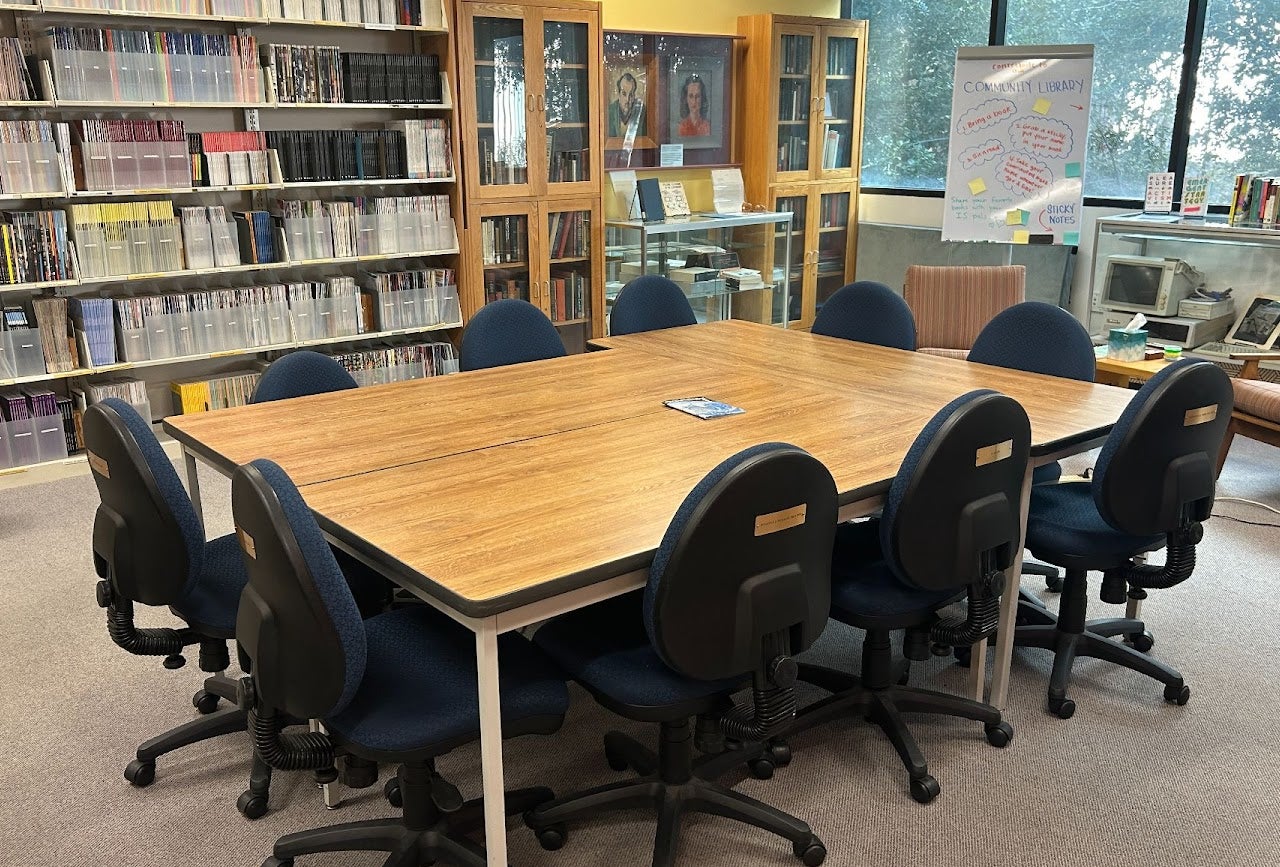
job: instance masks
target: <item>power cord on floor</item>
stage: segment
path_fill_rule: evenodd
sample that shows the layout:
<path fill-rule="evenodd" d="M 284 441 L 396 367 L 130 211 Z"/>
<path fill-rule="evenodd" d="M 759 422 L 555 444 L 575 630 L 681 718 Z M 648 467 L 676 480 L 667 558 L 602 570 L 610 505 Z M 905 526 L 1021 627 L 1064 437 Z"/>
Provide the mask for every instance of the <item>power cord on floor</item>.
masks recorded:
<path fill-rule="evenodd" d="M 1261 508 L 1280 515 L 1280 509 L 1265 503 L 1238 497 L 1218 497 L 1215 502 L 1237 502 Z M 1248 520 L 1231 515 L 1214 513 L 1213 517 L 1218 517 L 1249 525 L 1276 528 L 1280 528 L 1280 523 Z"/>

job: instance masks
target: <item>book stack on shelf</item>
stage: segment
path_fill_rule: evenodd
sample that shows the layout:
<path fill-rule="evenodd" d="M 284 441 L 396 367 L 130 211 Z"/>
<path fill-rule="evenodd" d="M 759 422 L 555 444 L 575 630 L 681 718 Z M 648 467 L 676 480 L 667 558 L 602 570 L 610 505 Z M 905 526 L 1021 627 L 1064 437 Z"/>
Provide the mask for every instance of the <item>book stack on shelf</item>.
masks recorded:
<path fill-rule="evenodd" d="M 14 121 L 0 121 L 0 195 L 16 195 L 37 193 L 60 193 L 64 188 L 63 163 L 55 135 L 66 134 L 65 124 L 54 124 L 44 120 L 18 120 Z"/>
<path fill-rule="evenodd" d="M 38 79 L 33 75 L 28 60 L 23 53 L 20 40 L 15 36 L 0 37 L 0 101 L 12 102 L 38 101 L 43 98 L 36 84 Z"/>
<path fill-rule="evenodd" d="M 1228 224 L 1232 226 L 1263 228 L 1276 228 L 1280 223 L 1280 177 L 1261 176 L 1254 173 L 1244 173 L 1236 176 L 1228 217 Z"/>
<path fill-rule="evenodd" d="M 581 319 L 587 316 L 587 299 L 589 295 L 590 280 L 585 274 L 570 270 L 551 271 L 550 319 L 554 322 L 565 322 Z"/>
<path fill-rule="evenodd" d="M 111 203 L 75 204 L 70 206 L 71 228 L 75 239 L 81 278 L 86 278 L 179 271 L 183 269 L 182 235 L 180 225 L 169 200 Z"/>
<path fill-rule="evenodd" d="M 263 100 L 257 57 L 257 41 L 252 35 L 165 31 L 130 30 L 76 26 L 54 26 L 38 41 L 43 55 L 49 59 L 58 100 L 118 103 L 228 103 L 257 103 Z"/>
<path fill-rule="evenodd" d="M 461 316 L 455 270 L 446 268 L 427 268 L 399 272 L 379 271 L 365 275 L 365 285 L 368 291 L 364 295 L 370 310 L 375 311 L 378 328 L 383 331 L 420 328 L 460 322 Z"/>
<path fill-rule="evenodd" d="M 458 373 L 458 357 L 451 343 L 443 342 L 430 342 L 377 348 L 360 351 L 337 353 L 333 356 L 356 380 L 360 387 Z"/>
<path fill-rule="evenodd" d="M 66 214 L 59 210 L 13 211 L 0 212 L 0 253 L 4 257 L 0 264 L 0 285 L 11 285 L 68 281 L 76 277 L 68 247 Z"/>
<path fill-rule="evenodd" d="M 389 104 L 443 104 L 443 91 L 438 54 L 407 55 L 353 52 L 344 52 L 337 46 L 270 44 L 262 46 L 262 57 L 276 102 L 325 104 L 362 103 Z"/>
<path fill-rule="evenodd" d="M 170 383 L 173 412 L 177 414 L 189 414 L 246 405 L 249 403 L 261 377 L 261 373 L 257 371 L 244 371 L 211 378 L 196 378 L 175 380 Z"/>
<path fill-rule="evenodd" d="M 272 3 L 272 16 L 285 20 L 302 21 L 343 22 L 353 24 L 420 26 L 425 24 L 421 0 L 279 0 L 278 4 Z"/>
<path fill-rule="evenodd" d="M 482 221 L 482 260 L 485 265 L 508 264 L 527 264 L 528 260 L 527 239 L 528 235 L 528 219 L 523 214 L 488 218 Z"/>
<path fill-rule="evenodd" d="M 0 392 L 0 469 L 27 465 L 66 458 L 68 443 L 64 418 L 55 393 L 41 387 Z"/>
<path fill-rule="evenodd" d="M 70 147 L 73 157 L 75 189 L 108 191 L 115 190 L 190 188 L 192 182 L 185 129 L 181 121 L 92 119 L 74 121 L 71 125 L 75 135 Z M 57 124 L 60 140 L 68 141 L 67 124 Z"/>
<path fill-rule="evenodd" d="M 189 173 L 195 186 L 266 185 L 272 182 L 268 144 L 269 134 L 255 131 L 212 131 L 186 134 L 187 147 L 190 164 Z"/>
<path fill-rule="evenodd" d="M 59 9 L 109 10 L 123 12 L 133 12 L 141 15 L 184 16 L 209 16 L 239 18 L 264 18 L 264 9 L 259 0 L 57 0 L 56 5 Z"/>

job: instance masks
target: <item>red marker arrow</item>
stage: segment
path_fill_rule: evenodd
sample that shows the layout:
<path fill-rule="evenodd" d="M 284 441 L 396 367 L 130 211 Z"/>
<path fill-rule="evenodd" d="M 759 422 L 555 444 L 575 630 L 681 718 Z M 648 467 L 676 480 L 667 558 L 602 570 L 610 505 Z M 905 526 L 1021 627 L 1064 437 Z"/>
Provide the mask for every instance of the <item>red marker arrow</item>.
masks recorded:
<path fill-rule="evenodd" d="M 1042 209 L 1038 215 L 1038 220 L 1041 226 L 1048 232 L 1052 232 L 1051 227 L 1045 223 L 1045 211 Z"/>
<path fill-rule="evenodd" d="M 1084 110 L 1084 106 L 1072 104 L 1069 106 L 1077 110 L 1082 111 Z"/>

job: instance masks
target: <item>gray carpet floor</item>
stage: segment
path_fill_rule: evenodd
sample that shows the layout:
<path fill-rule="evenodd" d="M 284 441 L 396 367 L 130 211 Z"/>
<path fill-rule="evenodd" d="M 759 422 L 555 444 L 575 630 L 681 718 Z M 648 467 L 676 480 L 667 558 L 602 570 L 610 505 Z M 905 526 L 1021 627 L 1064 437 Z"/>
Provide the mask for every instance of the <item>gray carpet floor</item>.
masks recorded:
<path fill-rule="evenodd" d="M 1277 591 L 1277 529 L 1230 521 L 1221 515 L 1277 524 L 1280 516 L 1242 503 L 1222 502 L 1209 524 L 1194 577 L 1175 589 L 1153 593 L 1144 613 L 1158 640 L 1153 653 L 1181 669 L 1194 694 L 1186 708 L 1167 705 L 1154 681 L 1088 659 L 1077 663 L 1072 694 L 1079 709 L 1065 722 L 1043 711 L 1049 654 L 1016 650 L 1008 718 L 1018 730 L 1008 750 L 991 749 L 977 724 L 916 718 L 914 730 L 943 792 L 927 807 L 908 798 L 905 774 L 888 742 L 859 721 L 839 721 L 794 738 L 794 762 L 768 782 L 737 776 L 738 788 L 806 819 L 826 842 L 830 865 L 1126 865 L 1242 865 L 1273 862 L 1280 851 L 1280 595 Z M 98 499 L 88 476 L 0 493 L 0 611 L 0 864 L 18 867 L 258 865 L 280 834 L 328 823 L 390 815 L 380 787 L 346 792 L 342 808 L 327 812 L 307 774 L 276 773 L 268 816 L 249 823 L 232 806 L 248 778 L 248 737 L 226 736 L 161 758 L 152 787 L 132 789 L 121 772 L 141 741 L 195 715 L 189 700 L 202 678 L 193 658 L 183 671 L 165 671 L 157 659 L 131 657 L 111 644 L 94 597 L 88 534 Z M 601 735 L 617 727 L 652 741 L 655 731 L 615 719 L 575 687 L 570 715 L 558 735 L 506 743 L 508 785 L 549 785 L 561 794 L 618 778 L 601 757 Z M 653 831 L 652 816 L 631 810 L 572 829 L 565 849 L 548 854 L 513 820 L 509 840 L 511 862 L 520 865 L 648 865 Z M 721 819 L 693 816 L 683 825 L 682 865 L 796 865 L 783 841 Z M 1238 439 L 1220 483 L 1220 494 L 1280 504 L 1280 451 Z M 823 662 L 857 671 L 861 633 L 832 626 L 812 653 Z M 479 750 L 474 744 L 440 760 L 440 769 L 470 797 L 479 793 Z M 210 473 L 202 481 L 211 536 L 231 530 L 226 481 Z M 966 673 L 942 658 L 915 666 L 912 683 L 959 690 Z M 377 865 L 382 859 L 371 852 L 299 859 L 299 865 Z M 1091 616 L 1113 615 L 1120 609 L 1100 604 L 1092 594 Z M 170 623 L 167 613 L 149 612 L 144 624 Z"/>

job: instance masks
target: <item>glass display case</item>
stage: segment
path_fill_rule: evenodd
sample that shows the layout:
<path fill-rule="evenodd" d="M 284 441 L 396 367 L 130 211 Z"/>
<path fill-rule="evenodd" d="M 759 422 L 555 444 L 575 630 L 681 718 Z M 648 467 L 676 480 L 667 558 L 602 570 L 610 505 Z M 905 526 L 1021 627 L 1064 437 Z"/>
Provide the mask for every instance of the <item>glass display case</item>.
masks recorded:
<path fill-rule="evenodd" d="M 710 214 L 650 223 L 634 220 L 606 222 L 606 306 L 610 306 L 625 283 L 644 274 L 660 274 L 674 280 L 689 298 L 699 323 L 734 318 L 785 326 L 791 304 L 787 291 L 794 282 L 788 278 L 786 263 L 793 262 L 791 212 L 756 212 L 726 215 Z"/>

